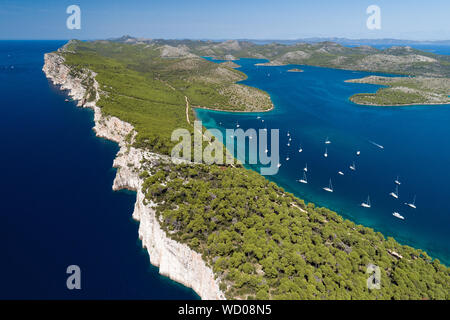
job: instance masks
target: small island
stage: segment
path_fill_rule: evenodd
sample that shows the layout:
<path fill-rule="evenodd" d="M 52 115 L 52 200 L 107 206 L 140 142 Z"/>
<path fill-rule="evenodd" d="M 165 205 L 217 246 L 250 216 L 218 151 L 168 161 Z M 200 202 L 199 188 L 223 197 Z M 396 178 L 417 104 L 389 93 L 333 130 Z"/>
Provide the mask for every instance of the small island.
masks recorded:
<path fill-rule="evenodd" d="M 288 72 L 304 72 L 304 70 L 296 68 L 295 68 L 288 70 Z"/>
<path fill-rule="evenodd" d="M 375 106 L 396 106 L 419 105 L 429 105 L 450 104 L 450 78 L 425 77 L 421 76 L 417 77 L 393 77 L 369 76 L 364 78 L 347 80 L 344 82 L 355 83 L 363 83 L 381 85 L 386 87 L 380 89 L 375 93 L 362 93 L 353 95 L 350 100 L 357 104 Z"/>
<path fill-rule="evenodd" d="M 260 63 L 255 64 L 255 66 L 284 66 L 285 64 L 281 62 L 271 61 L 270 62 Z"/>

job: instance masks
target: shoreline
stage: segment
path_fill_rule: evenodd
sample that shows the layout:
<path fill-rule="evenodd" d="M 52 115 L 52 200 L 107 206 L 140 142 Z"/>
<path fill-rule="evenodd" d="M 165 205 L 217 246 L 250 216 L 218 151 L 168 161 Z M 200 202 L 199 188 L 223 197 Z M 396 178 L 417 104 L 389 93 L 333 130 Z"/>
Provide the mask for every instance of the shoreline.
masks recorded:
<path fill-rule="evenodd" d="M 159 268 L 159 273 L 168 278 L 194 290 L 203 300 L 225 300 L 225 295 L 219 288 L 219 279 L 215 279 L 213 271 L 204 261 L 200 254 L 190 249 L 187 245 L 179 243 L 169 238 L 161 227 L 152 207 L 152 203 L 144 204 L 145 197 L 141 190 L 143 182 L 139 175 L 143 166 L 141 160 L 155 161 L 168 157 L 133 147 L 131 145 L 137 133 L 132 125 L 117 118 L 103 115 L 96 103 L 100 98 L 98 83 L 95 79 L 96 74 L 92 71 L 95 93 L 95 100 L 90 102 L 85 100 L 86 90 L 82 83 L 82 79 L 76 78 L 70 75 L 70 68 L 64 64 L 65 59 L 56 52 L 44 54 L 45 63 L 42 70 L 46 76 L 53 84 L 58 85 L 60 90 L 67 90 L 70 97 L 77 102 L 77 107 L 89 108 L 94 111 L 94 125 L 93 129 L 97 136 L 117 143 L 120 148 L 113 162 L 113 167 L 117 169 L 112 188 L 114 191 L 127 190 L 136 192 L 136 199 L 132 215 L 133 219 L 139 222 L 138 236 L 142 243 L 142 247 L 147 249 L 151 264 Z M 127 135 L 132 135 L 131 144 L 126 141 Z"/>
<path fill-rule="evenodd" d="M 160 268 L 159 273 L 188 287 L 193 288 L 202 299 L 208 299 L 195 290 L 191 282 L 183 282 L 184 280 L 181 275 L 181 280 L 174 279 L 177 272 L 171 270 L 172 265 L 163 266 L 163 257 L 158 261 L 153 261 L 152 256 L 156 255 L 150 251 L 158 249 L 148 247 L 156 244 L 153 238 L 164 237 L 168 238 L 164 231 L 162 231 L 157 220 L 154 216 L 153 211 L 153 221 L 146 221 L 149 219 L 144 215 L 151 215 L 143 203 L 144 196 L 140 190 L 140 183 L 142 183 L 139 178 L 133 170 L 141 168 L 140 162 L 135 158 L 142 159 L 143 156 L 147 159 L 146 151 L 137 149 L 131 147 L 131 152 L 138 151 L 136 155 L 130 155 L 128 151 L 122 153 L 121 141 L 125 145 L 122 135 L 118 141 L 120 148 L 113 166 L 119 169 L 114 180 L 113 190 L 128 189 L 136 192 L 136 201 L 133 216 L 135 220 L 140 221 L 139 230 L 139 238 L 141 239 L 143 247 L 147 249 L 150 255 L 150 260 L 152 264 Z M 101 113 L 100 108 L 96 107 L 94 102 L 93 107 L 94 111 L 97 111 L 100 113 L 98 121 L 94 118 L 96 124 L 94 128 L 98 137 L 102 128 L 97 128 L 97 124 L 101 124 L 101 121 L 106 121 L 107 123 L 103 125 L 107 128 L 104 130 L 115 130 L 117 126 L 126 125 L 131 126 L 131 131 L 127 131 L 127 134 L 135 130 L 131 125 L 116 118 L 119 123 L 109 123 L 113 118 L 103 117 Z M 272 108 L 264 111 L 230 111 L 206 108 L 199 106 L 193 108 L 205 109 L 220 112 L 250 113 L 267 112 L 275 109 L 272 103 Z M 80 105 L 79 99 L 78 106 L 88 107 L 88 103 Z M 131 161 L 135 162 L 131 168 L 127 166 Z M 178 246 L 184 246 L 170 239 L 166 241 L 172 241 Z M 164 156 L 155 154 L 147 153 L 157 157 L 166 157 Z M 188 248 L 186 249 L 198 255 L 195 251 Z M 214 279 L 214 275 L 210 269 L 212 275 L 212 279 Z M 162 237 L 157 233 L 162 232 Z M 152 229 L 159 227 L 159 230 Z M 200 260 L 204 263 L 200 255 Z M 148 227 L 147 223 L 152 225 Z M 97 112 L 95 112 L 95 116 L 97 116 Z M 223 293 L 219 289 L 219 293 Z M 133 179 L 138 180 L 133 182 Z M 113 140 L 106 137 L 106 139 Z M 141 226 L 143 230 L 141 233 Z M 160 248 L 159 250 L 165 250 Z M 217 281 L 215 281 L 217 286 Z"/>
<path fill-rule="evenodd" d="M 215 111 L 219 112 L 234 113 L 253 113 L 251 114 L 258 113 L 263 113 L 272 111 L 275 108 L 273 102 L 272 105 L 270 109 L 258 111 L 257 110 L 253 111 L 247 111 L 233 110 L 229 110 L 217 109 L 200 106 L 191 106 L 191 108 L 196 109 L 201 109 Z"/>
<path fill-rule="evenodd" d="M 450 101 L 449 103 L 430 103 L 410 104 L 400 104 L 382 105 L 378 104 L 362 103 L 358 103 L 354 101 L 353 101 L 350 96 L 349 101 L 350 101 L 356 105 L 366 106 L 383 107 L 396 107 L 415 106 L 419 107 L 422 106 L 435 106 L 450 105 Z"/>

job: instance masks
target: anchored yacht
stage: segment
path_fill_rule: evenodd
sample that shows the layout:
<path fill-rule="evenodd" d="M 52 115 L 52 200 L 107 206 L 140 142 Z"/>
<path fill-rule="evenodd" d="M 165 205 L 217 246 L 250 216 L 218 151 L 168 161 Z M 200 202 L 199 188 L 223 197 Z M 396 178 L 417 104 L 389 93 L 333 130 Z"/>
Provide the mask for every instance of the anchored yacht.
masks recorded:
<path fill-rule="evenodd" d="M 415 200 L 416 202 L 416 197 L 415 195 L 412 203 L 405 203 L 405 204 L 414 209 L 416 209 Z"/>
<path fill-rule="evenodd" d="M 397 212 L 395 212 L 394 211 L 393 216 L 402 220 L 406 219 L 402 216 L 402 215 Z"/>
<path fill-rule="evenodd" d="M 370 200 L 370 196 L 368 196 L 367 201 L 362 203 L 361 206 L 367 208 L 371 208 Z"/>
<path fill-rule="evenodd" d="M 396 190 L 395 191 L 390 193 L 391 196 L 397 199 L 399 198 L 398 188 L 398 184 L 396 187 Z"/>
<path fill-rule="evenodd" d="M 301 183 L 306 184 L 308 183 L 307 180 L 306 172 L 303 172 L 303 178 L 298 181 Z"/>
<path fill-rule="evenodd" d="M 331 179 L 330 177 L 329 186 L 327 187 L 325 187 L 322 189 L 328 192 L 333 192 L 333 188 L 331 180 Z"/>

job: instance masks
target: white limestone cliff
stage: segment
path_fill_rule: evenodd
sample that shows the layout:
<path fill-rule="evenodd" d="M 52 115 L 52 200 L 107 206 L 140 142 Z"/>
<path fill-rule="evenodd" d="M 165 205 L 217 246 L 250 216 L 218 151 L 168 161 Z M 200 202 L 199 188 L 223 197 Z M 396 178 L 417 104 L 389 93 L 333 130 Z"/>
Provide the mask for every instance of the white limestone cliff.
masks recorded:
<path fill-rule="evenodd" d="M 132 147 L 126 141 L 127 135 L 132 141 L 136 133 L 132 125 L 114 117 L 104 116 L 96 103 L 100 97 L 100 92 L 98 84 L 95 80 L 95 72 L 89 71 L 93 78 L 96 95 L 94 101 L 86 101 L 86 90 L 83 86 L 81 77 L 86 77 L 90 73 L 87 69 L 81 74 L 74 75 L 68 66 L 64 64 L 65 60 L 59 53 L 49 53 L 44 56 L 45 63 L 42 70 L 50 80 L 64 90 L 68 90 L 70 96 L 77 101 L 77 106 L 92 108 L 94 112 L 95 130 L 97 136 L 119 143 L 120 148 L 112 166 L 118 169 L 113 185 L 113 190 L 127 189 L 136 191 L 136 200 L 133 214 L 133 218 L 139 221 L 139 234 L 143 247 L 147 249 L 152 264 L 158 267 L 160 274 L 191 288 L 203 299 L 210 300 L 226 299 L 223 293 L 219 288 L 219 280 L 215 278 L 212 269 L 208 267 L 200 254 L 194 251 L 184 244 L 179 243 L 169 238 L 161 227 L 151 203 L 145 204 L 141 188 L 143 181 L 138 175 L 143 169 L 141 160 L 145 158 L 147 163 L 167 157 Z"/>

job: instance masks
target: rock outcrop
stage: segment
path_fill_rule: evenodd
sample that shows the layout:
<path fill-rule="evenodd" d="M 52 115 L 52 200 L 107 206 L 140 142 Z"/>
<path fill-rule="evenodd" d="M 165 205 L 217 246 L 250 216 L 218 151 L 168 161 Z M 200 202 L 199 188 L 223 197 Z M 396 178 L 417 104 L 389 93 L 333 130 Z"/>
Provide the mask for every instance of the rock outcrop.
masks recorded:
<path fill-rule="evenodd" d="M 167 157 L 132 147 L 130 141 L 132 142 L 136 134 L 132 125 L 114 117 L 104 116 L 96 103 L 100 97 L 99 85 L 95 80 L 95 73 L 87 69 L 73 73 L 65 63 L 64 57 L 58 53 L 49 53 L 44 56 L 45 62 L 43 69 L 44 73 L 55 85 L 59 85 L 61 89 L 68 90 L 70 96 L 77 101 L 77 105 L 81 107 L 88 107 L 94 110 L 95 131 L 97 136 L 119 143 L 120 149 L 112 165 L 118 170 L 113 185 L 113 190 L 127 189 L 136 191 L 136 201 L 133 214 L 133 218 L 139 221 L 139 237 L 149 254 L 151 263 L 159 268 L 160 274 L 191 288 L 203 299 L 211 300 L 226 299 L 223 293 L 219 288 L 219 280 L 215 278 L 213 271 L 205 262 L 200 254 L 194 251 L 184 244 L 179 243 L 169 238 L 166 233 L 161 227 L 153 208 L 154 204 L 145 202 L 145 197 L 141 190 L 143 181 L 139 176 L 145 166 L 151 165 L 155 161 Z M 84 77 L 92 77 L 95 90 L 95 98 L 92 102 L 86 100 L 87 90 L 83 85 Z"/>

